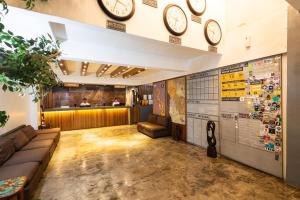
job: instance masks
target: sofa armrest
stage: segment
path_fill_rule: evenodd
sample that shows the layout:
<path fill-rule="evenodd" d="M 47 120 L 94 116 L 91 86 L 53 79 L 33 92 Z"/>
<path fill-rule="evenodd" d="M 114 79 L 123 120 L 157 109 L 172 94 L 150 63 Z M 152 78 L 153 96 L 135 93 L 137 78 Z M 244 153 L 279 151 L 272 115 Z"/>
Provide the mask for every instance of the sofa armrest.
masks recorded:
<path fill-rule="evenodd" d="M 37 134 L 41 134 L 56 133 L 60 133 L 61 131 L 61 129 L 59 128 L 53 128 L 49 129 L 46 129 L 36 130 Z"/>

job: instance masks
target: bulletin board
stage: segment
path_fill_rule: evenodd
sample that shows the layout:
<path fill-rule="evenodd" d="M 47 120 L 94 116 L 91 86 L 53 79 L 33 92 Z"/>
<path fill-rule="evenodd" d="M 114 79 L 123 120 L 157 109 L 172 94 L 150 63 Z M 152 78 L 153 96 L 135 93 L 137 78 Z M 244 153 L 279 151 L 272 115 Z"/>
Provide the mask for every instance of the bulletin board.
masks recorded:
<path fill-rule="evenodd" d="M 215 133 L 217 141 L 217 148 L 219 151 L 219 87 L 219 69 L 215 70 L 207 71 L 187 76 L 187 140 L 189 143 L 197 145 L 205 148 L 208 146 L 207 141 L 207 135 L 206 128 L 208 120 L 214 121 L 216 125 Z"/>
<path fill-rule="evenodd" d="M 281 86 L 281 69 L 282 61 L 281 56 L 274 56 L 270 57 L 233 66 L 222 68 L 220 72 L 220 88 L 221 92 L 220 111 L 221 146 L 222 154 L 238 161 L 279 177 L 282 177 L 282 116 L 281 109 L 282 105 Z"/>

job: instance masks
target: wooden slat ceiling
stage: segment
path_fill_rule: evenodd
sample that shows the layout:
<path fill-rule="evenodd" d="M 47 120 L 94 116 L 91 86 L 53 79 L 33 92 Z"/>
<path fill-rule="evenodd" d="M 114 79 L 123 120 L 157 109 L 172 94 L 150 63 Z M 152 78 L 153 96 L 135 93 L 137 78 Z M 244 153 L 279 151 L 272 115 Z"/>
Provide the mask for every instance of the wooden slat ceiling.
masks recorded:
<path fill-rule="evenodd" d="M 88 65 L 89 67 L 89 62 L 82 62 L 81 71 L 81 76 L 86 76 L 87 75 Z"/>
<path fill-rule="evenodd" d="M 129 78 L 138 74 L 146 70 L 145 68 L 134 68 L 132 69 L 127 72 L 123 74 L 123 78 Z"/>
<path fill-rule="evenodd" d="M 62 61 L 59 61 L 59 65 L 58 63 L 59 67 L 64 75 L 69 75 L 69 71 L 67 67 L 66 62 L 64 60 L 60 60 Z"/>
<path fill-rule="evenodd" d="M 111 71 L 111 75 L 110 73 L 111 78 L 115 78 L 122 75 L 124 73 L 130 69 L 129 67 L 124 66 L 120 66 L 112 72 Z"/>
<path fill-rule="evenodd" d="M 96 73 L 96 76 L 99 77 L 103 76 L 107 70 L 112 66 L 110 65 L 102 64 L 98 69 Z"/>
<path fill-rule="evenodd" d="M 112 78 L 122 77 L 123 78 L 129 78 L 141 73 L 145 71 L 147 69 L 140 67 L 136 67 L 122 66 L 106 64 L 100 64 L 85 62 L 80 62 L 64 60 L 60 60 L 62 61 L 59 61 L 58 65 L 60 69 L 64 75 L 70 75 L 72 71 L 73 72 L 76 72 L 79 67 L 79 72 L 81 76 L 86 76 L 93 75 L 100 78 L 100 77 L 109 76 Z"/>

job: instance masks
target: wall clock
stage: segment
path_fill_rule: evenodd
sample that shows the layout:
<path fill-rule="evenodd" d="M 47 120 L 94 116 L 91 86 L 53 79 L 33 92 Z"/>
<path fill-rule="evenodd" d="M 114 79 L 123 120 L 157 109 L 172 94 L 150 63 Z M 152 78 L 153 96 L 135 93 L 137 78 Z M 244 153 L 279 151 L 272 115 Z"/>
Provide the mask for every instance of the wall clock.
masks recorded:
<path fill-rule="evenodd" d="M 135 1 L 133 0 L 98 0 L 98 2 L 103 11 L 110 17 L 113 19 L 121 21 L 125 21 L 131 18 L 133 15 L 135 11 Z"/>
<path fill-rule="evenodd" d="M 166 28 L 170 31 L 169 32 L 176 36 L 178 36 L 182 35 L 186 32 L 188 23 L 186 15 L 182 9 L 178 6 L 174 4 L 169 4 L 164 10 L 164 15 L 163 17 Z"/>
<path fill-rule="evenodd" d="M 187 0 L 188 7 L 189 7 L 191 11 L 194 15 L 199 16 L 203 14 L 205 12 L 206 8 L 206 0 Z"/>
<path fill-rule="evenodd" d="M 219 44 L 222 38 L 222 31 L 220 26 L 217 21 L 211 19 L 206 22 L 204 30 L 206 40 L 207 40 L 210 45 L 215 46 Z"/>

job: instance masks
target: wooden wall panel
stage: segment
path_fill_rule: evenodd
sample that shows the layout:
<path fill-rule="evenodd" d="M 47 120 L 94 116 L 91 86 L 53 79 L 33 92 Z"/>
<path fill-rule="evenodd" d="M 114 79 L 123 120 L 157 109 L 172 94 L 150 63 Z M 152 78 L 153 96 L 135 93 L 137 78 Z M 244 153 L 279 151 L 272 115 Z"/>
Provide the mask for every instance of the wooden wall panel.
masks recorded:
<path fill-rule="evenodd" d="M 126 95 L 125 88 L 114 88 L 114 86 L 102 86 L 84 85 L 86 86 L 74 87 L 75 88 L 61 87 L 53 88 L 53 90 L 45 97 L 43 101 L 43 105 L 45 109 L 50 108 L 55 108 L 63 106 L 71 106 L 71 107 L 75 105 L 79 106 L 83 98 L 87 98 L 88 102 L 92 105 L 103 106 L 111 106 L 116 97 L 119 101 L 119 102 L 125 105 L 126 101 Z"/>
<path fill-rule="evenodd" d="M 129 122 L 128 116 L 129 108 L 114 108 L 110 109 L 106 109 L 84 110 L 62 111 L 44 112 L 45 119 L 45 123 L 50 125 L 51 128 L 60 127 L 62 131 L 82 129 L 95 128 L 111 126 L 123 125 L 127 125 Z"/>

